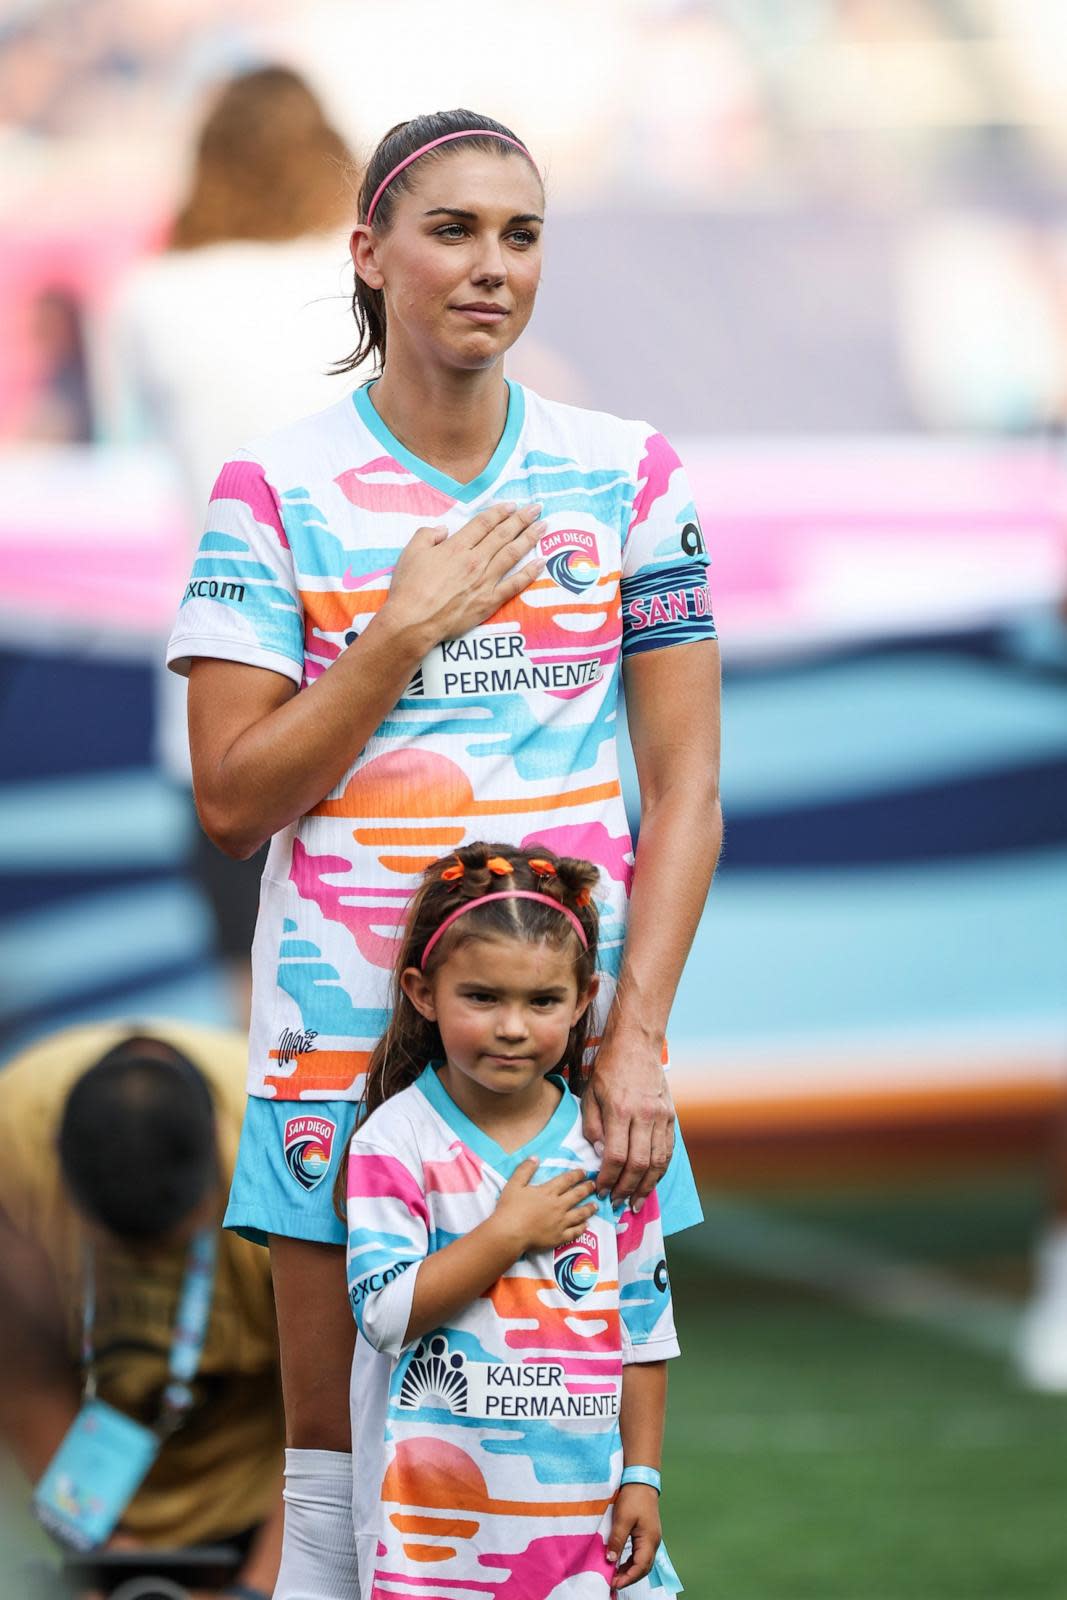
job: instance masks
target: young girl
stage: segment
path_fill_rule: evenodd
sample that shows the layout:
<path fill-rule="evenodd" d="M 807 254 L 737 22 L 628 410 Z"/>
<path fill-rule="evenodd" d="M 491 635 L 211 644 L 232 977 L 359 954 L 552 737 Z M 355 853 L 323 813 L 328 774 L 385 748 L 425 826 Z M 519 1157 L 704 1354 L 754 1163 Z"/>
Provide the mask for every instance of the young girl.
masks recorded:
<path fill-rule="evenodd" d="M 579 1084 L 592 1002 L 596 994 L 597 915 L 589 893 L 599 874 L 589 862 L 557 857 L 547 847 L 475 844 L 429 867 L 413 900 L 396 962 L 392 1021 L 372 1057 L 365 1094 L 370 1115 L 352 1138 L 348 1168 L 348 1289 L 359 1332 L 352 1383 L 356 1539 L 362 1600 L 383 1600 L 410 1584 L 469 1589 L 490 1600 L 592 1600 L 651 1578 L 633 1593 L 677 1593 L 680 1586 L 660 1546 L 659 1465 L 666 1393 L 666 1359 L 677 1354 L 657 1195 L 620 1207 L 594 1196 L 598 1159 L 582 1132 L 580 1107 L 566 1080 Z"/>

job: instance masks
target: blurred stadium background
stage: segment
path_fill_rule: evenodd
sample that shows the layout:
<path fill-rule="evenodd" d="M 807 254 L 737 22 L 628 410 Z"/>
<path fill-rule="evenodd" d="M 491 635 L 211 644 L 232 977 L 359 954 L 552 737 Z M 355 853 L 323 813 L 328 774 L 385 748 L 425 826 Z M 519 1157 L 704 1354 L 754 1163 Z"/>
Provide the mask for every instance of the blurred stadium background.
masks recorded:
<path fill-rule="evenodd" d="M 524 377 L 555 396 L 655 420 L 690 465 L 709 549 L 725 667 L 725 856 L 672 1019 L 678 1101 L 707 1192 L 709 1223 L 679 1245 L 675 1268 L 688 1358 L 675 1375 L 666 1513 L 673 1552 L 694 1600 L 1051 1600 L 1067 1592 L 1065 1403 L 1024 1393 L 1010 1367 L 1067 1064 L 1067 7 L 1048 0 L 520 0 L 497 10 L 423 0 L 9 1 L 0 11 L 0 749 L 3 1053 L 65 1022 L 113 1014 L 226 1019 L 229 1001 L 198 892 L 185 875 L 187 814 L 153 761 L 153 671 L 185 578 L 187 542 L 173 464 L 108 390 L 108 303 L 131 263 L 158 245 L 185 181 L 190 139 L 213 87 L 232 72 L 278 59 L 305 70 L 357 151 L 413 110 L 465 102 L 510 121 L 545 160 L 549 175 L 548 268 Z"/>

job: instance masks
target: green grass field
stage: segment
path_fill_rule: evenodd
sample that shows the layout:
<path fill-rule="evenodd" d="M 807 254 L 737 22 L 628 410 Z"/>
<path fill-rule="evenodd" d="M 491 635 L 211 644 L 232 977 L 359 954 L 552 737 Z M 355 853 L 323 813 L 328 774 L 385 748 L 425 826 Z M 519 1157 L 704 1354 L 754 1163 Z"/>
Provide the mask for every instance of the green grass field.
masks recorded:
<path fill-rule="evenodd" d="M 1026 1284 L 1030 1243 L 1038 1217 L 1037 1187 L 1022 1176 L 898 1194 L 708 1201 L 708 1222 L 673 1246 L 670 1261 L 684 1358 L 673 1364 L 663 1512 L 669 1547 L 691 1600 L 1058 1600 L 1067 1594 L 1067 1401 L 1028 1395 L 1013 1379 L 1007 1349 Z"/>
<path fill-rule="evenodd" d="M 690 1600 L 1062 1600 L 1067 1594 L 1067 1401 L 1030 1396 L 1013 1381 L 1007 1350 L 1027 1282 L 1030 1245 L 1039 1216 L 1036 1184 L 1030 1176 L 1001 1177 L 887 1193 L 706 1198 L 709 1221 L 673 1244 L 670 1261 L 684 1358 L 673 1364 L 663 1515 L 669 1546 Z M 0 1600 L 12 1600 L 10 1545 L 0 1552 Z"/>

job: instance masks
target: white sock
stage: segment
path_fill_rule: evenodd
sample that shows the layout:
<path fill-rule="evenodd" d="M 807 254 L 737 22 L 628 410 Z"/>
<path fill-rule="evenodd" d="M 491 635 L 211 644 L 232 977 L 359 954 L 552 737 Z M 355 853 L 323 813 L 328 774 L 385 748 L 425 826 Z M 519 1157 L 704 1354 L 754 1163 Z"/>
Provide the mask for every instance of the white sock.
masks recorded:
<path fill-rule="evenodd" d="M 1038 1240 L 1035 1263 L 1036 1293 L 1043 1299 L 1062 1301 L 1067 1299 L 1067 1222 L 1057 1219 L 1045 1227 Z"/>
<path fill-rule="evenodd" d="M 285 1449 L 285 1514 L 282 1554 L 273 1600 L 360 1600 L 352 1503 L 352 1454 L 331 1451 Z"/>

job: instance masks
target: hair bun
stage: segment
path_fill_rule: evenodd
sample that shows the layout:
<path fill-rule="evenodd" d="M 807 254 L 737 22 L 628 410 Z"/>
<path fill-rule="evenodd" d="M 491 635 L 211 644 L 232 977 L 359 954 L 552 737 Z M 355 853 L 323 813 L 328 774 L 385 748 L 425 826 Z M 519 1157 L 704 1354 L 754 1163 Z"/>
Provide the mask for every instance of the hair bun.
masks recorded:
<path fill-rule="evenodd" d="M 579 858 L 563 857 L 557 861 L 557 870 L 559 878 L 568 895 L 581 907 L 591 903 L 592 891 L 599 881 L 600 874 L 597 868 L 591 862 Z"/>

